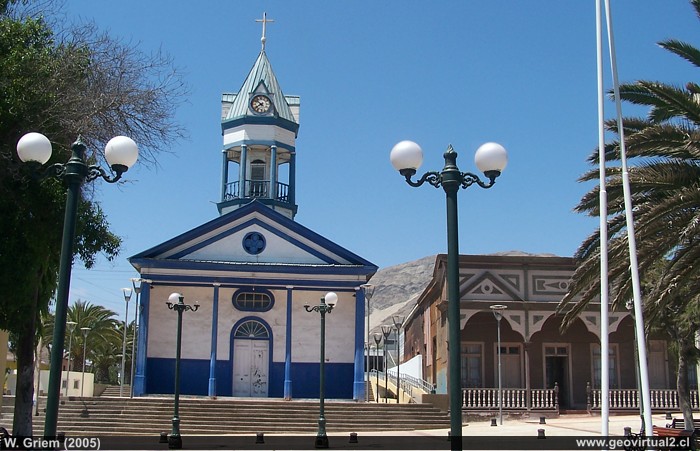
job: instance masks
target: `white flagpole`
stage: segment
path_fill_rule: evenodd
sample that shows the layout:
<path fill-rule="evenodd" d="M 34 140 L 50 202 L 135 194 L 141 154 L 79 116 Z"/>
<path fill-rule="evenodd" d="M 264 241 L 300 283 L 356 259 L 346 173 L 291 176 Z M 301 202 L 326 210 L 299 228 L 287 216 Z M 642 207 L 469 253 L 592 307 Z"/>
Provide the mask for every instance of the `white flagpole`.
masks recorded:
<path fill-rule="evenodd" d="M 616 108 L 618 132 L 620 141 L 620 151 L 622 170 L 622 177 L 628 241 L 634 306 L 639 367 L 640 371 L 640 383 L 641 399 L 643 407 L 644 429 L 646 436 L 651 436 L 652 428 L 652 421 L 647 357 L 644 328 L 643 312 L 641 300 L 641 290 L 639 277 L 634 224 L 628 170 L 627 166 L 625 144 L 616 60 L 612 23 L 609 0 L 605 0 L 609 47 L 614 89 L 614 97 Z"/>
<path fill-rule="evenodd" d="M 603 83 L 603 61 L 601 0 L 596 0 L 596 26 L 597 60 L 598 112 L 599 179 L 599 206 L 600 212 L 599 216 L 600 248 L 600 354 L 601 364 L 601 436 L 609 436 L 609 330 L 608 313 L 609 309 L 608 258 L 607 207 L 605 145 L 604 112 L 604 105 L 605 99 Z"/>

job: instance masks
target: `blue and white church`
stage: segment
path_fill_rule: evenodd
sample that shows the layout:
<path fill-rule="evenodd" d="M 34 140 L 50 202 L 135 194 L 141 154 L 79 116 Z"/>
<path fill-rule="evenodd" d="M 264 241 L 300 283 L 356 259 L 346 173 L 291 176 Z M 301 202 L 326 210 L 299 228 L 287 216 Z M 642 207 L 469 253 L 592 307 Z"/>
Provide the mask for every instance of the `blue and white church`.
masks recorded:
<path fill-rule="evenodd" d="M 221 127 L 223 136 L 221 193 L 217 218 L 129 258 L 142 278 L 134 392 L 137 396 L 174 393 L 177 314 L 165 304 L 172 292 L 182 293 L 186 304 L 199 303 L 199 310 L 183 312 L 181 360 L 181 394 L 245 397 L 312 398 L 319 396 L 320 313 L 305 311 L 304 304 L 317 305 L 327 292 L 338 293 L 338 304 L 326 317 L 325 394 L 329 398 L 364 399 L 364 292 L 361 287 L 377 272 L 377 266 L 296 222 L 296 140 L 299 127 L 300 97 L 284 95 L 265 52 L 265 17 L 261 52 L 238 92 L 222 95 Z"/>

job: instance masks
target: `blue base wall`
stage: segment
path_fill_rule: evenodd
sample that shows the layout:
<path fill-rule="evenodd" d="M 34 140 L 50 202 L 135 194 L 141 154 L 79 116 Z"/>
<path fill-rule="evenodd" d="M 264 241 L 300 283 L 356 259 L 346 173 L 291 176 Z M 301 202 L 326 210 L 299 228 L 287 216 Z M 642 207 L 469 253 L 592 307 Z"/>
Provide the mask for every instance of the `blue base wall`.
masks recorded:
<path fill-rule="evenodd" d="M 331 399 L 353 399 L 354 367 L 353 363 L 325 363 L 325 397 Z M 180 364 L 181 373 L 180 382 L 180 393 L 184 395 L 196 395 L 207 396 L 208 392 L 209 372 L 209 360 L 181 359 Z M 147 369 L 146 394 L 174 394 L 174 382 L 175 359 L 155 358 L 147 358 Z M 292 392 L 293 398 L 319 398 L 319 363 L 292 363 L 291 368 Z M 232 396 L 232 366 L 230 361 L 217 361 L 216 368 L 216 378 L 217 396 Z M 285 366 L 284 362 L 272 362 L 269 373 L 269 397 L 276 398 L 284 398 L 284 374 Z"/>

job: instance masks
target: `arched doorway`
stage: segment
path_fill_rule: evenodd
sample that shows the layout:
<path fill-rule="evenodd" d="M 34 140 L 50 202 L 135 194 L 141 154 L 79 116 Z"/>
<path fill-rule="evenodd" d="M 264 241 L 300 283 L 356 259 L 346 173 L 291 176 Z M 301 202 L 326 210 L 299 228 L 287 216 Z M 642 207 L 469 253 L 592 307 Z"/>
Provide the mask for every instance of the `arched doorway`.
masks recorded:
<path fill-rule="evenodd" d="M 268 397 L 269 379 L 270 344 L 271 335 L 270 330 L 264 322 L 256 318 L 248 318 L 240 321 L 234 326 L 232 334 L 233 365 L 233 396 L 240 397 Z"/>

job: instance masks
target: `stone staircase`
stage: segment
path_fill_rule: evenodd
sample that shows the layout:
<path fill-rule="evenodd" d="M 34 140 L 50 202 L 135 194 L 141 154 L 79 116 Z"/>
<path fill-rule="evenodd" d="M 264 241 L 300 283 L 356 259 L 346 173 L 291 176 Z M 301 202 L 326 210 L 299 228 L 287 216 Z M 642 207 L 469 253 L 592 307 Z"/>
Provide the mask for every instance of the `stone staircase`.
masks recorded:
<path fill-rule="evenodd" d="M 220 435 L 224 434 L 289 433 L 314 433 L 318 427 L 318 400 L 300 400 L 288 401 L 266 398 L 234 398 L 216 399 L 193 397 L 180 397 L 181 434 Z M 57 430 L 71 436 L 111 435 L 128 436 L 157 436 L 162 432 L 170 432 L 173 413 L 173 399 L 149 397 L 138 398 L 97 397 L 82 399 L 72 398 L 59 407 L 59 418 Z M 435 429 L 450 427 L 448 414 L 429 404 L 412 404 L 372 403 L 330 400 L 325 403 L 326 428 L 330 432 L 342 432 Z M 10 429 L 12 423 L 13 397 L 5 396 L 0 424 Z M 34 417 L 35 434 L 42 435 L 45 414 L 40 407 L 40 415 Z M 43 396 L 40 400 L 42 407 L 46 400 Z"/>
<path fill-rule="evenodd" d="M 105 389 L 99 396 L 110 397 L 120 397 L 120 385 L 108 385 Z M 122 390 L 123 396 L 129 397 L 131 392 L 131 385 L 124 385 Z"/>

